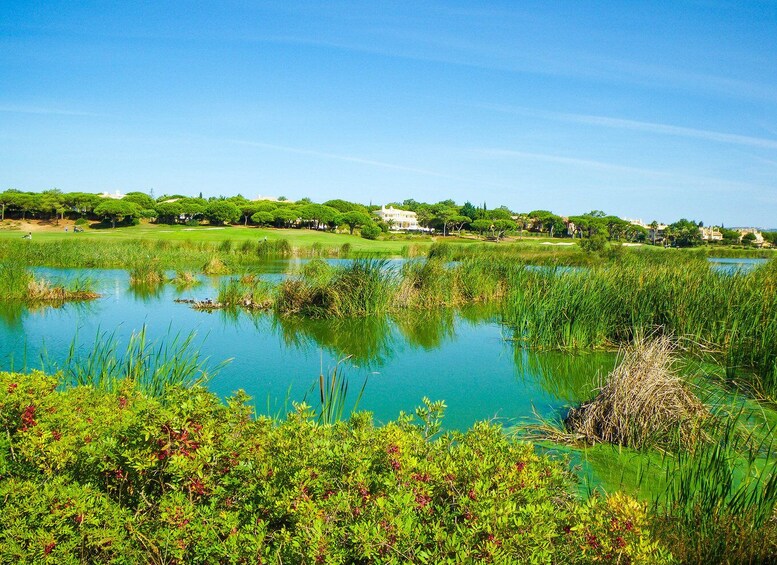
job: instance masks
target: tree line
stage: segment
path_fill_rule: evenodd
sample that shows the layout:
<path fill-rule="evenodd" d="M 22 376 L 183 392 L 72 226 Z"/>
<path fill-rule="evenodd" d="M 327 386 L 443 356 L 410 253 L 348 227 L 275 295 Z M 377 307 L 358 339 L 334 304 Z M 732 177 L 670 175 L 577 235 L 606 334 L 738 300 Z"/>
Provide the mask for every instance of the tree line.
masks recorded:
<path fill-rule="evenodd" d="M 0 193 L 0 219 L 44 219 L 57 223 L 63 219 L 98 221 L 110 226 L 138 224 L 143 218 L 157 223 L 197 225 L 202 222 L 218 225 L 240 224 L 282 228 L 305 228 L 317 230 L 348 230 L 352 235 L 357 230 L 365 237 L 373 239 L 392 228 L 391 221 L 383 222 L 374 213 L 380 206 L 361 204 L 338 198 L 317 204 L 307 197 L 293 202 L 282 197 L 277 200 L 250 200 L 242 196 L 204 198 L 181 195 L 164 195 L 157 198 L 143 192 L 130 192 L 120 198 L 84 192 L 64 192 L 54 189 L 36 193 L 10 189 Z M 485 203 L 478 205 L 467 202 L 461 205 L 450 199 L 434 203 L 418 202 L 412 198 L 386 205 L 415 212 L 420 227 L 444 235 L 461 234 L 463 230 L 497 241 L 508 235 L 524 232 L 535 233 L 554 238 L 570 237 L 579 239 L 584 247 L 597 249 L 608 241 L 657 243 L 658 233 L 662 244 L 683 247 L 702 245 L 701 222 L 682 219 L 659 230 L 657 222 L 652 222 L 647 228 L 597 210 L 581 215 L 564 217 L 543 209 L 525 213 L 515 212 L 504 206 L 489 209 Z M 724 244 L 740 243 L 740 233 L 718 227 Z M 777 233 L 764 232 L 764 238 L 774 244 Z"/>

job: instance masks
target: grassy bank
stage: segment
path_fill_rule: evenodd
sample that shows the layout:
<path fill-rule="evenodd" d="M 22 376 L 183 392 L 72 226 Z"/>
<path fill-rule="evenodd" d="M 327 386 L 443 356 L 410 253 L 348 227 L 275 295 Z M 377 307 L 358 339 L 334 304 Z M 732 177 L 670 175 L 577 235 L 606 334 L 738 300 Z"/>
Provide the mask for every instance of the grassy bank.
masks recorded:
<path fill-rule="evenodd" d="M 78 234 L 56 230 L 36 232 L 32 241 L 21 240 L 19 232 L 0 230 L 0 258 L 20 256 L 32 266 L 124 268 L 136 262 L 156 258 L 162 268 L 200 270 L 215 256 L 232 272 L 239 272 L 247 266 L 255 265 L 268 258 L 287 257 L 347 257 L 354 256 L 413 257 L 430 255 L 451 260 L 458 260 L 488 256 L 537 264 L 590 265 L 624 254 L 643 254 L 673 257 L 677 255 L 743 257 L 774 257 L 775 250 L 738 249 L 709 246 L 688 250 L 666 249 L 646 245 L 626 248 L 614 245 L 599 254 L 584 253 L 576 242 L 538 237 L 523 237 L 497 243 L 480 240 L 470 237 L 386 234 L 377 240 L 369 240 L 345 233 L 322 232 L 303 229 L 265 229 L 254 227 L 192 227 L 143 224 L 119 229 L 88 229 Z"/>
<path fill-rule="evenodd" d="M 129 385 L 112 393 L 88 386 L 58 390 L 56 380 L 39 374 L 25 375 L 2 373 L 0 385 L 0 560 L 14 563 L 119 562 L 207 563 L 218 562 L 448 562 L 517 561 L 580 563 L 609 559 L 615 562 L 671 561 L 651 536 L 645 506 L 621 494 L 584 501 L 573 495 L 573 477 L 558 463 L 534 453 L 531 445 L 508 439 L 497 427 L 481 423 L 467 432 L 432 437 L 436 416 L 425 410 L 377 428 L 366 413 L 332 425 L 320 425 L 313 410 L 300 404 L 285 421 L 254 417 L 240 394 L 223 403 L 200 387 L 166 390 L 163 400 L 148 396 Z"/>

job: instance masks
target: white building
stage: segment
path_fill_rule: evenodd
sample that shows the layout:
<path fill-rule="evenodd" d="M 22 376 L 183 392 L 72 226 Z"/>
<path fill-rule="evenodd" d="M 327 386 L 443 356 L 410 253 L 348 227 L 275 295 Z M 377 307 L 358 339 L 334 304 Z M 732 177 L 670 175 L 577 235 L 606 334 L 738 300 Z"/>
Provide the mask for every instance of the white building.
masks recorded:
<path fill-rule="evenodd" d="M 742 242 L 745 235 L 749 234 L 753 234 L 755 237 L 754 244 L 759 247 L 763 246 L 764 242 L 764 238 L 760 231 L 756 228 L 741 228 L 736 230 L 739 234 L 739 242 Z"/>
<path fill-rule="evenodd" d="M 390 229 L 396 231 L 403 230 L 416 231 L 421 229 L 418 223 L 416 213 L 411 211 L 396 209 L 390 206 L 389 209 L 382 205 L 381 209 L 374 212 L 380 219 L 388 225 Z"/>
<path fill-rule="evenodd" d="M 103 198 L 118 199 L 122 199 L 125 195 L 116 190 L 114 193 L 104 192 L 100 195 Z"/>
<path fill-rule="evenodd" d="M 700 227 L 699 229 L 702 241 L 723 241 L 723 236 L 718 227 L 713 226 L 711 227 Z"/>

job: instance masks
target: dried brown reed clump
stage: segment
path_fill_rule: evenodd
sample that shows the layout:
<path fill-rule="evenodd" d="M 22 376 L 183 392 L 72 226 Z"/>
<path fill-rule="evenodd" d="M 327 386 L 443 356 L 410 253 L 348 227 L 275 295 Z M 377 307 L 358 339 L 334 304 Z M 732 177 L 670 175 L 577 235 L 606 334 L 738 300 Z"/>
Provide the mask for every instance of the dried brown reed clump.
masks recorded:
<path fill-rule="evenodd" d="M 702 403 L 691 391 L 676 371 L 675 345 L 669 337 L 660 337 L 649 340 L 641 339 L 623 351 L 621 361 L 610 374 L 594 399 L 569 412 L 565 424 L 567 429 L 586 441 L 592 443 L 605 442 L 635 448 L 649 447 L 688 448 L 694 445 L 699 436 L 698 429 L 708 413 Z"/>
<path fill-rule="evenodd" d="M 60 302 L 76 300 L 89 300 L 99 297 L 99 294 L 88 290 L 80 290 L 82 289 L 71 290 L 61 286 L 52 286 L 46 279 L 33 279 L 29 281 L 27 288 L 27 298 L 32 301 L 45 302 Z"/>

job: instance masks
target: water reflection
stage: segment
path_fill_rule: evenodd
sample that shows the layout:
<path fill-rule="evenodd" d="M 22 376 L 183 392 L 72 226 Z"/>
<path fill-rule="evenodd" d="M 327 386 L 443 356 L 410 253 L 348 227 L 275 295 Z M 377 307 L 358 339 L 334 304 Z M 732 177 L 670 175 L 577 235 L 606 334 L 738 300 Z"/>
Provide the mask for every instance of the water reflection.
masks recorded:
<path fill-rule="evenodd" d="M 374 368 L 382 366 L 393 356 L 394 336 L 387 317 L 374 316 L 364 318 L 325 320 L 315 320 L 296 317 L 272 317 L 272 327 L 282 338 L 285 346 L 303 350 L 308 349 L 313 346 L 325 349 L 336 358 L 351 356 L 351 364 Z"/>
<path fill-rule="evenodd" d="M 22 325 L 23 315 L 29 309 L 26 305 L 20 302 L 12 301 L 7 302 L 0 302 L 0 318 L 9 329 L 17 330 L 21 329 Z"/>
<path fill-rule="evenodd" d="M 451 340 L 455 335 L 455 313 L 451 310 L 441 310 L 423 312 L 403 313 L 392 317 L 398 329 L 409 345 L 427 350 L 437 349 L 446 341 Z"/>
<path fill-rule="evenodd" d="M 139 283 L 131 283 L 129 286 L 129 291 L 132 296 L 137 299 L 147 303 L 153 300 L 158 300 L 162 295 L 164 289 L 164 285 L 160 283 L 159 284 Z"/>
<path fill-rule="evenodd" d="M 430 351 L 438 349 L 448 342 L 455 341 L 457 322 L 464 321 L 473 326 L 491 319 L 492 311 L 471 309 L 467 310 L 467 319 L 452 309 L 393 314 L 389 316 L 375 316 L 347 319 L 312 319 L 297 317 L 278 317 L 265 313 L 260 316 L 270 317 L 272 329 L 280 335 L 285 346 L 299 349 L 322 348 L 337 359 L 350 356 L 352 364 L 375 369 L 379 368 L 389 363 L 397 352 L 406 348 Z"/>
<path fill-rule="evenodd" d="M 88 348 L 98 333 L 113 330 L 120 341 L 128 340 L 132 332 L 146 326 L 150 339 L 164 341 L 168 336 L 193 332 L 203 339 L 200 354 L 215 364 L 230 358 L 234 359 L 207 386 L 223 398 L 242 388 L 256 400 L 257 408 L 303 398 L 322 368 L 333 367 L 338 360 L 351 355 L 346 373 L 354 384 L 370 377 L 360 408 L 372 411 L 378 421 L 392 420 L 419 405 L 423 397 L 445 400 L 449 407 L 444 421 L 447 429 L 466 429 L 476 421 L 498 417 L 508 421 L 533 417 L 533 409 L 545 416 L 560 413 L 569 403 L 590 395 L 597 371 L 607 372 L 614 357 L 526 351 L 505 340 L 498 309 L 476 306 L 458 310 L 413 311 L 398 315 L 342 320 L 314 320 L 289 317 L 279 319 L 270 312 L 251 313 L 240 310 L 199 311 L 173 301 L 179 297 L 201 300 L 215 297 L 220 278 L 197 277 L 206 283 L 184 290 L 171 285 L 155 287 L 130 286 L 126 270 L 89 271 L 102 297 L 92 302 L 31 312 L 23 306 L 0 305 L 0 369 L 6 369 L 24 359 L 40 359 L 44 354 L 57 363 L 66 358 L 77 328 L 78 344 Z M 285 276 L 290 264 L 278 263 L 261 276 Z M 83 273 L 51 269 L 51 274 L 69 278 Z"/>
<path fill-rule="evenodd" d="M 614 366 L 614 353 L 579 353 L 555 351 L 539 351 L 527 349 L 517 345 L 514 350 L 514 360 L 518 379 L 530 379 L 538 384 L 550 395 L 569 404 L 586 400 L 592 397 L 603 379 Z"/>

